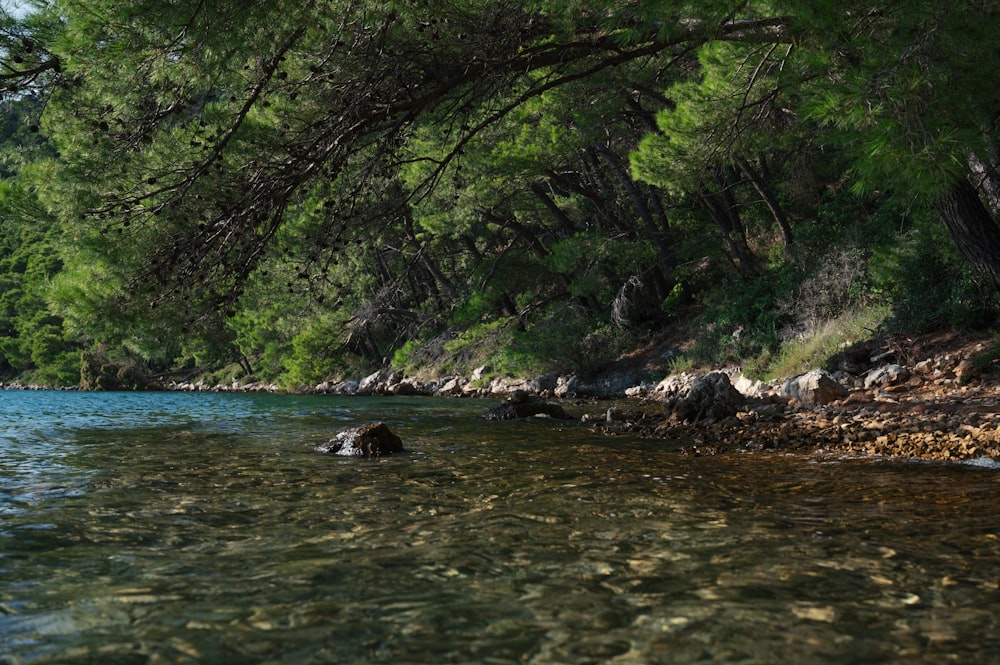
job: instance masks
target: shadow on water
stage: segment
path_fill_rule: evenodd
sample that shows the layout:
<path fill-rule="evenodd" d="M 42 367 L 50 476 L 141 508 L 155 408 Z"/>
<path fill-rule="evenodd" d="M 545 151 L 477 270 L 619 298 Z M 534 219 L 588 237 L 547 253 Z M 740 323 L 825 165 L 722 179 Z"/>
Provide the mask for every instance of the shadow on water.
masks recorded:
<path fill-rule="evenodd" d="M 22 405 L 24 423 L 3 432 L 4 460 L 0 470 L 0 653 L 14 663 L 91 662 L 329 663 L 334 662 L 479 663 L 992 663 L 1000 659 L 995 619 L 1000 595 L 997 472 L 965 466 L 754 454 L 687 458 L 676 444 L 597 436 L 578 424 L 553 421 L 486 423 L 478 417 L 491 403 L 452 400 L 203 395 L 106 396 L 109 402 L 56 395 L 44 410 Z M 342 427 L 382 419 L 403 438 L 408 454 L 369 460 L 319 455 L 312 449 Z"/>

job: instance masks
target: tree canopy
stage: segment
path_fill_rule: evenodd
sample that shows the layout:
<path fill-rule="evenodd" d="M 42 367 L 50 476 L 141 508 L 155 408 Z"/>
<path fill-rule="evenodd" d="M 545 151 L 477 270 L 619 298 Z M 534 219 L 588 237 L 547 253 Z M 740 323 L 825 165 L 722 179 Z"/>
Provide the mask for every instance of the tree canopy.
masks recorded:
<path fill-rule="evenodd" d="M 996 225 L 997 89 L 993 67 L 1000 10 L 989 3 L 835 2 L 674 1 L 522 2 L 517 0 L 375 1 L 34 0 L 24 15 L 0 14 L 0 87 L 8 120 L 5 218 L 16 228 L 46 229 L 44 255 L 58 255 L 38 293 L 62 352 L 99 344 L 119 347 L 132 359 L 160 368 L 235 360 L 246 370 L 306 383 L 340 372 L 347 355 L 378 363 L 436 338 L 458 359 L 481 334 L 501 334 L 514 359 L 524 331 L 545 325 L 554 346 L 584 356 L 612 329 L 660 326 L 703 287 L 693 266 L 703 259 L 744 284 L 764 279 L 778 267 L 766 249 L 776 237 L 787 253 L 842 185 L 857 201 L 904 201 L 911 220 L 926 215 L 943 220 L 958 249 L 989 285 L 1000 286 L 1000 229 Z M 11 333 L 9 365 L 25 366 L 25 333 Z M 536 338 L 530 356 L 550 353 Z"/>

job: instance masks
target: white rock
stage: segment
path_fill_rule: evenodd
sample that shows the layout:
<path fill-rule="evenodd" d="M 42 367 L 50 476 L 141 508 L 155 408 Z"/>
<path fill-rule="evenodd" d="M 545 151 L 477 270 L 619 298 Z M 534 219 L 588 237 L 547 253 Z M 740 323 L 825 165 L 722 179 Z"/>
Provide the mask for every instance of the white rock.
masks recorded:
<path fill-rule="evenodd" d="M 817 369 L 786 381 L 781 388 L 781 394 L 786 397 L 794 398 L 805 406 L 810 407 L 826 404 L 846 396 L 849 392 L 829 374 L 825 370 Z"/>
<path fill-rule="evenodd" d="M 911 375 L 907 369 L 897 364 L 891 364 L 873 370 L 868 373 L 864 380 L 864 388 L 869 389 L 875 387 L 894 385 L 907 381 Z"/>

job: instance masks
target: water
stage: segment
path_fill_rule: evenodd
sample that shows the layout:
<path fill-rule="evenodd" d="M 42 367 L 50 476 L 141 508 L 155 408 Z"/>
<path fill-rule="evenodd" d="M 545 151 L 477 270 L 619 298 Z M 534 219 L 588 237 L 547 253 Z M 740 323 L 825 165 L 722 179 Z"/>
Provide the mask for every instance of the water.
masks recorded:
<path fill-rule="evenodd" d="M 1000 663 L 1000 547 L 998 515 L 1000 477 L 995 469 L 971 466 L 754 454 L 688 458 L 677 444 L 595 435 L 579 425 L 551 421 L 486 423 L 477 416 L 495 402 L 198 394 L 10 393 L 0 395 L 0 663 L 798 663 Z M 320 455 L 311 450 L 342 427 L 385 419 L 411 452 L 372 461 Z"/>

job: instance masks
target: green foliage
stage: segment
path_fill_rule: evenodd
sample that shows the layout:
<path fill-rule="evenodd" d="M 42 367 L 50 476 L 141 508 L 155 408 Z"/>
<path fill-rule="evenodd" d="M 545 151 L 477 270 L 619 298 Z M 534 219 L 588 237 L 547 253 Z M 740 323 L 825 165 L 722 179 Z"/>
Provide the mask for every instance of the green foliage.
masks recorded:
<path fill-rule="evenodd" d="M 683 304 L 685 297 L 683 284 L 679 282 L 672 287 L 670 292 L 660 305 L 660 309 L 668 320 L 675 319 L 681 315 L 683 310 Z"/>
<path fill-rule="evenodd" d="M 699 345 L 690 358 L 769 365 L 793 334 L 835 339 L 828 332 L 891 306 L 898 326 L 987 325 L 997 316 L 996 296 L 958 257 L 935 224 L 934 197 L 976 161 L 995 168 L 999 98 L 993 81 L 1000 11 L 991 4 L 877 3 L 863 10 L 830 2 L 492 2 L 252 2 L 53 0 L 18 24 L 5 14 L 0 46 L 5 63 L 0 139 L 0 377 L 29 376 L 52 383 L 75 382 L 81 349 L 104 348 L 108 367 L 227 369 L 297 387 L 382 365 L 386 358 L 412 369 L 434 363 L 460 372 L 487 363 L 498 373 L 520 374 L 591 367 L 625 351 L 644 327 L 700 314 Z M 794 229 L 794 243 L 774 244 L 777 227 Z"/>
<path fill-rule="evenodd" d="M 346 367 L 342 357 L 338 350 L 342 343 L 344 321 L 335 317 L 322 317 L 312 322 L 310 326 L 292 338 L 292 351 L 284 359 L 287 370 L 281 377 L 283 383 L 290 386 L 311 386 L 334 377 L 341 376 Z"/>
<path fill-rule="evenodd" d="M 785 321 L 774 301 L 786 292 L 785 280 L 763 277 L 749 284 L 731 284 L 710 294 L 716 299 L 709 302 L 701 317 L 703 330 L 691 354 L 702 362 L 741 365 L 744 360 L 776 349 L 779 342 L 779 330 Z"/>
<path fill-rule="evenodd" d="M 392 361 L 392 365 L 405 371 L 411 374 L 421 368 L 419 359 L 423 347 L 427 344 L 427 340 L 417 339 L 413 339 L 406 342 L 399 348 L 393 352 Z"/>
<path fill-rule="evenodd" d="M 622 285 L 613 278 L 623 275 L 631 275 L 643 272 L 644 268 L 656 262 L 655 253 L 650 243 L 611 238 L 596 232 L 574 234 L 553 244 L 547 262 L 554 273 L 568 276 L 567 291 L 574 297 L 591 297 L 600 302 L 610 303 L 616 290 Z"/>
<path fill-rule="evenodd" d="M 716 169 L 767 152 L 776 152 L 798 139 L 797 129 L 791 126 L 793 119 L 788 111 L 789 100 L 784 97 L 793 84 L 787 80 L 793 67 L 787 61 L 792 49 L 735 42 L 709 42 L 698 50 L 698 64 L 692 79 L 680 81 L 666 90 L 671 106 L 659 112 L 656 119 L 659 132 L 647 134 L 632 155 L 632 168 L 637 177 L 675 193 L 691 192 L 711 180 Z"/>
<path fill-rule="evenodd" d="M 530 320 L 518 325 L 515 320 L 502 319 L 469 327 L 459 333 L 444 345 L 443 357 L 434 359 L 439 367 L 468 372 L 471 367 L 488 366 L 491 375 L 533 376 L 548 372 L 587 371 L 611 360 L 631 349 L 640 340 L 605 322 L 596 320 L 580 307 L 560 302 L 534 312 Z M 407 348 L 407 357 L 413 352 Z"/>
<path fill-rule="evenodd" d="M 456 308 L 452 316 L 452 321 L 458 326 L 471 326 L 487 318 L 492 318 L 499 306 L 500 298 L 505 294 L 497 288 L 488 288 L 481 291 L 474 291 L 470 293 L 466 301 Z"/>
<path fill-rule="evenodd" d="M 899 243 L 892 252 L 881 255 L 871 264 L 880 284 L 892 295 L 894 324 L 900 328 L 920 332 L 942 328 L 979 329 L 992 327 L 1000 317 L 1000 298 L 968 264 L 961 260 L 939 227 L 917 229 L 902 236 Z"/>
<path fill-rule="evenodd" d="M 885 12 L 872 12 L 863 20 L 847 52 L 839 55 L 846 61 L 822 60 L 811 63 L 821 66 L 802 95 L 804 116 L 834 131 L 825 134 L 827 140 L 849 150 L 854 157 L 854 187 L 859 194 L 891 186 L 913 195 L 932 198 L 965 171 L 968 151 L 981 152 L 995 139 L 982 132 L 983 119 L 995 116 L 999 101 L 993 92 L 985 93 L 981 86 L 989 75 L 984 61 L 997 53 L 997 42 L 990 37 L 1000 25 L 1000 12 L 995 5 L 967 6 L 958 11 L 931 3 L 915 3 Z M 825 34 L 836 40 L 838 32 L 822 32 L 839 13 L 828 8 L 800 16 L 804 23 L 814 22 L 816 40 Z M 973 56 L 968 47 L 974 43 L 981 52 Z"/>
<path fill-rule="evenodd" d="M 10 379 L 20 376 L 45 385 L 72 385 L 78 381 L 80 340 L 67 329 L 62 318 L 52 312 L 49 301 L 52 279 L 62 270 L 63 264 L 58 252 L 58 231 L 32 192 L 25 188 L 14 174 L 0 182 L 0 306 L 0 378 Z"/>
<path fill-rule="evenodd" d="M 513 338 L 493 365 L 503 373 L 516 376 L 529 376 L 549 372 L 585 371 L 614 357 L 625 350 L 627 336 L 609 324 L 593 320 L 584 309 L 560 303 L 548 307 L 538 313 L 524 329 L 514 331 Z"/>
<path fill-rule="evenodd" d="M 452 339 L 445 343 L 444 348 L 445 357 L 442 364 L 446 371 L 453 369 L 460 371 L 466 368 L 491 364 L 494 359 L 493 355 L 506 349 L 511 339 L 513 326 L 511 319 L 498 319 L 491 322 L 473 325 L 460 332 Z"/>

